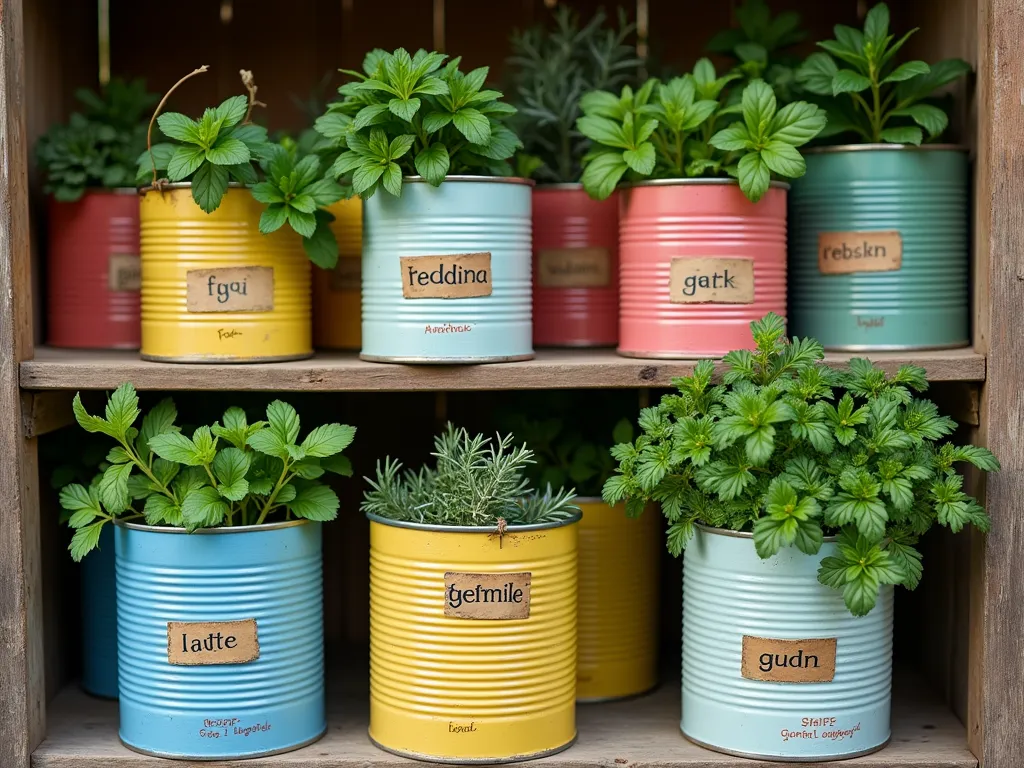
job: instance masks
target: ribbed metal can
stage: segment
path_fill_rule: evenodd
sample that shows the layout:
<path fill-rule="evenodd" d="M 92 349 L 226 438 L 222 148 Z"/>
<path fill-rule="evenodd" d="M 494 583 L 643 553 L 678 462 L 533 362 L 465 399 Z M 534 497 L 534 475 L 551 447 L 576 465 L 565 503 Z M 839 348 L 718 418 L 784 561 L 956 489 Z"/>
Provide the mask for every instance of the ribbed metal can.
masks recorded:
<path fill-rule="evenodd" d="M 388 752 L 424 760 L 458 764 L 511 762 L 559 752 L 572 744 L 576 736 L 575 716 L 577 589 L 577 518 L 558 524 L 510 526 L 502 536 L 494 529 L 402 523 L 370 515 L 370 739 Z"/>
<path fill-rule="evenodd" d="M 443 364 L 499 362 L 532 358 L 531 235 L 531 180 L 494 177 L 450 176 L 437 188 L 418 178 L 405 179 L 400 199 L 380 191 L 364 203 L 362 298 L 362 358 L 370 361 Z"/>
<path fill-rule="evenodd" d="M 865 617 L 853 617 L 844 605 L 841 593 L 817 582 L 820 560 L 836 552 L 835 540 L 826 539 L 818 555 L 809 557 L 792 546 L 763 561 L 755 551 L 752 535 L 701 527 L 685 551 L 683 588 L 682 731 L 692 741 L 720 752 L 767 760 L 808 761 L 854 757 L 880 749 L 890 739 L 890 704 L 892 664 L 893 588 L 883 585 L 876 607 Z"/>
<path fill-rule="evenodd" d="M 786 316 L 786 184 L 775 181 L 756 205 L 746 198 L 735 181 L 715 179 L 681 179 L 637 183 L 621 189 L 620 234 L 620 302 L 619 353 L 630 357 L 655 358 L 719 357 L 732 350 L 753 348 L 748 324 L 770 312 Z"/>
<path fill-rule="evenodd" d="M 118 698 L 117 623 L 115 576 L 114 533 L 111 526 L 106 526 L 101 534 L 98 548 L 81 562 L 82 652 L 82 687 L 86 692 L 99 697 L 114 699 Z"/>
<path fill-rule="evenodd" d="M 57 347 L 105 349 L 138 349 L 140 344 L 140 280 L 139 205 L 135 188 L 112 190 L 89 190 L 76 202 L 50 201 L 46 271 L 47 311 L 47 343 Z"/>
<path fill-rule="evenodd" d="M 614 346 L 618 340 L 618 193 L 602 201 L 591 199 L 579 184 L 553 184 L 535 188 L 533 195 L 533 341 L 538 346 L 580 347 Z"/>
<path fill-rule="evenodd" d="M 359 350 L 361 345 L 361 282 L 362 260 L 362 202 L 358 196 L 332 204 L 327 210 L 336 217 L 330 226 L 339 244 L 338 264 L 334 270 L 313 269 L 313 339 L 315 348 L 351 350 Z"/>
<path fill-rule="evenodd" d="M 297 234 L 283 229 L 270 235 L 262 235 L 257 227 L 263 208 L 244 187 L 231 186 L 217 210 L 207 215 L 192 199 L 189 182 L 143 191 L 140 209 L 142 269 L 142 358 L 149 360 L 198 363 L 242 363 L 302 359 L 312 355 L 311 312 L 311 266 Z"/>
<path fill-rule="evenodd" d="M 264 525 L 202 529 L 189 535 L 184 529 L 118 523 L 116 532 L 117 624 L 120 668 L 120 739 L 131 749 L 155 756 L 201 760 L 245 758 L 289 751 L 318 740 L 326 730 L 322 590 L 321 524 L 294 521 Z"/>
<path fill-rule="evenodd" d="M 623 506 L 611 507 L 598 498 L 578 498 L 576 502 L 584 515 L 579 525 L 577 702 L 597 702 L 637 695 L 653 688 L 657 683 L 658 609 L 659 601 L 658 572 L 661 535 L 660 516 L 656 509 L 648 510 L 638 518 L 627 517 Z"/>
<path fill-rule="evenodd" d="M 790 200 L 791 332 L 818 338 L 827 349 L 856 351 L 926 349 L 969 345 L 969 222 L 970 188 L 967 150 L 951 146 L 852 145 L 808 150 L 806 176 L 794 182 Z"/>

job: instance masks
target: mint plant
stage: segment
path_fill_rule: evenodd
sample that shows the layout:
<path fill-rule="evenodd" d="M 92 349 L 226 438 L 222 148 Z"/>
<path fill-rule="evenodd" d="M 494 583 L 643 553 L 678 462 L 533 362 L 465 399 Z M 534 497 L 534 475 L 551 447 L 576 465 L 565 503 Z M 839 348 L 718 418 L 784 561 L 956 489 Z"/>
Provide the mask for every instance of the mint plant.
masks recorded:
<path fill-rule="evenodd" d="M 604 485 L 603 498 L 612 505 L 625 498 L 627 514 L 639 515 L 649 501 L 659 502 L 668 523 L 668 550 L 677 557 L 693 536 L 695 524 L 752 533 L 757 555 L 767 559 L 790 545 L 809 555 L 818 552 L 826 535 L 838 534 L 837 553 L 821 560 L 819 582 L 842 591 L 846 607 L 856 616 L 867 614 L 875 604 L 881 584 L 899 584 L 914 590 L 922 577 L 922 557 L 915 545 L 936 522 L 957 533 L 969 524 L 986 532 L 991 522 L 977 501 L 962 491 L 963 479 L 954 466 L 965 461 L 984 471 L 998 471 L 999 463 L 987 449 L 943 441 L 956 427 L 931 401 L 914 396 L 927 388 L 924 369 L 907 365 L 890 377 L 864 359 L 851 359 L 848 372 L 822 365 L 823 351 L 817 340 L 796 338 L 786 343 L 784 320 L 771 313 L 751 325 L 756 351 L 733 351 L 726 356 L 723 383 L 713 384 L 714 363 L 701 360 L 691 376 L 674 380 L 679 394 L 665 395 L 657 406 L 641 410 L 638 440 L 617 445 L 611 453 L 619 462 L 617 473 Z"/>
<path fill-rule="evenodd" d="M 401 47 L 390 54 L 377 48 L 365 57 L 362 72 L 341 70 L 356 80 L 338 88 L 343 100 L 328 105 L 326 113 L 316 120 L 316 129 L 340 152 L 331 170 L 335 178 L 350 176 L 354 192 L 368 199 L 382 187 L 393 196 L 400 197 L 403 177 L 419 175 L 436 187 L 450 174 L 510 175 L 512 167 L 507 162 L 522 145 L 517 136 L 507 127 L 507 118 L 517 110 L 501 100 L 502 92 L 483 88 L 489 72 L 487 66 L 464 73 L 459 70 L 460 57 L 443 66 L 446 55 L 420 50 L 412 56 Z"/>
<path fill-rule="evenodd" d="M 350 461 L 340 454 L 353 440 L 356 428 L 335 423 L 316 427 L 300 441 L 300 419 L 293 407 L 278 400 L 267 405 L 266 419 L 249 424 L 245 412 L 236 406 L 226 410 L 220 422 L 198 428 L 188 438 L 175 423 L 178 414 L 172 400 L 166 399 L 150 410 L 136 428 L 141 412 L 136 392 L 130 383 L 124 383 L 109 397 L 103 417 L 88 414 L 77 394 L 72 403 L 76 420 L 85 431 L 111 437 L 117 444 L 108 451 L 104 467 L 88 486 L 74 482 L 61 489 L 60 504 L 71 513 L 68 523 L 75 531 L 69 551 L 76 562 L 97 546 L 102 527 L 113 520 L 142 521 L 149 525 L 182 527 L 190 531 L 208 527 L 264 524 L 271 515 L 325 522 L 336 518 L 340 500 L 332 489 L 317 480 L 327 471 L 351 477 Z"/>
<path fill-rule="evenodd" d="M 798 81 L 806 91 L 825 97 L 820 101 L 828 112 L 829 124 L 822 137 L 851 133 L 870 143 L 886 142 L 919 145 L 926 139 L 934 140 L 944 132 L 948 124 L 948 117 L 942 109 L 925 101 L 939 88 L 969 73 L 971 66 L 961 59 L 947 59 L 931 65 L 919 60 L 898 63 L 896 55 L 917 28 L 912 29 L 897 39 L 889 30 L 889 12 L 886 3 L 878 3 L 867 13 L 863 31 L 843 25 L 834 26 L 835 39 L 817 43 L 825 51 L 811 54 L 796 73 Z"/>
<path fill-rule="evenodd" d="M 745 197 L 756 203 L 768 189 L 773 175 L 796 179 L 807 170 L 798 148 L 816 136 L 826 124 L 824 112 L 814 105 L 800 101 L 779 108 L 773 90 L 762 80 L 754 80 L 743 89 L 741 103 L 730 107 L 726 102 L 726 86 L 740 76 L 735 73 L 719 77 L 709 59 L 700 59 L 691 74 L 662 83 L 653 78 L 635 91 L 626 85 L 619 96 L 597 90 L 584 95 L 580 103 L 585 114 L 576 122 L 580 132 L 595 144 L 584 160 L 583 184 L 589 195 L 600 200 L 608 197 L 621 180 L 668 179 L 708 176 L 731 176 L 737 178 Z"/>

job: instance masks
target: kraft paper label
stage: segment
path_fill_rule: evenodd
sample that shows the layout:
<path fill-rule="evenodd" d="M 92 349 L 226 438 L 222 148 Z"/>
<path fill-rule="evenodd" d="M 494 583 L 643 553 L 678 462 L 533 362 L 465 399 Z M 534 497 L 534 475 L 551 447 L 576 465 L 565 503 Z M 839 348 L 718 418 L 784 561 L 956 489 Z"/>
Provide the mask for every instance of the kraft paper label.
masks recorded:
<path fill-rule="evenodd" d="M 336 266 L 331 274 L 330 286 L 332 291 L 361 291 L 361 271 L 362 261 L 361 257 L 355 257 L 340 257 Z"/>
<path fill-rule="evenodd" d="M 753 258 L 741 258 L 709 257 L 705 258 L 672 258 L 670 270 L 670 301 L 677 304 L 700 303 L 748 304 L 754 303 L 755 290 Z"/>
<path fill-rule="evenodd" d="M 823 274 L 843 274 L 863 272 L 895 271 L 901 269 L 902 253 L 902 239 L 899 231 L 862 231 L 858 232 L 821 232 L 818 237 L 819 271 Z"/>
<path fill-rule="evenodd" d="M 108 262 L 108 287 L 110 291 L 138 292 L 141 288 L 141 260 L 139 256 L 127 254 L 110 254 Z"/>
<path fill-rule="evenodd" d="M 400 257 L 400 264 L 404 299 L 433 298 L 452 299 L 489 296 L 492 292 L 491 252 L 481 252 L 438 256 Z"/>
<path fill-rule="evenodd" d="M 241 312 L 268 312 L 274 310 L 274 271 L 272 267 L 236 267 L 219 269 L 190 270 L 186 273 L 187 291 L 187 311 L 191 313 Z"/>
<path fill-rule="evenodd" d="M 530 613 L 530 590 L 532 573 L 528 572 L 497 574 L 484 574 L 453 572 L 445 572 L 444 615 L 462 619 L 508 620 L 529 618 Z"/>
<path fill-rule="evenodd" d="M 813 683 L 832 682 L 835 674 L 837 638 L 795 640 L 785 640 L 743 636 L 741 673 L 744 678 L 761 681 L 788 683 Z"/>
<path fill-rule="evenodd" d="M 564 288 L 606 287 L 610 284 L 611 273 L 610 254 L 606 248 L 567 248 L 565 249 L 546 249 L 538 251 L 538 283 L 541 287 Z"/>
<path fill-rule="evenodd" d="M 167 622 L 167 656 L 169 664 L 194 666 L 199 665 L 241 664 L 250 662 L 260 658 L 256 619 L 213 622 Z"/>

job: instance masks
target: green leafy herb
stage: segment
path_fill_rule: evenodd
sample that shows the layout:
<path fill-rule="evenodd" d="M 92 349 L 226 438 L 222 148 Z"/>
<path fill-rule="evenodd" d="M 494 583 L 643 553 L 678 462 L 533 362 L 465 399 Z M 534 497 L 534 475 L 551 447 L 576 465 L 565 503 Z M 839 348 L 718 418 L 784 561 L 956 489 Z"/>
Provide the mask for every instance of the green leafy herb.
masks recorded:
<path fill-rule="evenodd" d="M 533 459 L 534 453 L 523 445 L 513 447 L 513 435 L 497 435 L 493 440 L 482 435 L 471 437 L 465 429 L 458 429 L 449 424 L 445 432 L 435 438 L 436 466 L 402 471 L 402 464 L 389 458 L 377 464 L 376 479 L 365 478 L 371 487 L 365 494 L 362 511 L 390 519 L 432 524 L 463 526 L 496 526 L 554 522 L 570 518 L 580 510 L 573 503 L 575 491 L 552 491 L 550 486 L 542 493 L 532 490 L 523 473 Z"/>
<path fill-rule="evenodd" d="M 655 179 L 729 175 L 737 178 L 743 194 L 756 203 L 768 189 L 772 176 L 795 179 L 805 172 L 804 160 L 797 149 L 818 134 L 826 123 L 824 112 L 812 104 L 797 101 L 778 109 L 775 93 L 763 80 L 755 80 L 743 89 L 741 105 L 725 106 L 724 88 L 738 75 L 718 77 L 710 60 L 700 59 L 691 74 L 662 83 L 652 78 L 636 91 L 624 86 L 620 97 L 599 90 L 586 94 L 580 102 L 585 115 L 576 122 L 579 130 L 595 144 L 584 160 L 583 185 L 591 196 L 601 200 L 608 197 L 621 180 Z"/>
<path fill-rule="evenodd" d="M 635 441 L 618 444 L 611 453 L 619 462 L 617 473 L 605 483 L 603 497 L 610 505 L 626 499 L 627 511 L 638 515 L 649 501 L 659 501 L 669 523 L 668 548 L 677 556 L 692 536 L 695 524 L 752 532 L 756 552 L 764 559 L 791 545 L 808 554 L 818 553 L 825 535 L 839 534 L 837 553 L 822 559 L 818 581 L 841 591 L 852 614 L 864 615 L 874 607 L 881 584 L 901 584 L 913 590 L 921 579 L 921 557 L 915 548 L 919 538 L 937 522 L 955 532 L 970 524 L 986 531 L 991 522 L 977 502 L 962 491 L 963 478 L 953 466 L 964 461 L 984 471 L 996 471 L 1000 464 L 987 449 L 942 441 L 956 427 L 931 401 L 914 396 L 927 388 L 923 369 L 905 365 L 892 377 L 865 360 L 853 359 L 845 372 L 822 365 L 822 347 L 814 339 L 785 339 L 784 320 L 773 314 L 751 324 L 756 349 L 728 353 L 722 385 L 713 383 L 714 363 L 701 361 L 690 376 L 673 381 L 679 393 L 665 396 L 657 406 L 642 410 L 639 423 L 643 432 Z"/>
<path fill-rule="evenodd" d="M 135 426 L 142 414 L 134 388 L 126 382 L 110 396 L 103 417 L 88 414 L 77 394 L 72 404 L 76 420 L 85 431 L 109 436 L 118 444 L 108 452 L 106 463 L 88 486 L 76 483 L 65 485 L 60 494 L 61 506 L 71 514 L 68 523 L 75 531 L 69 550 L 77 562 L 96 546 L 102 526 L 115 519 L 144 520 L 146 524 L 183 527 L 190 531 L 204 527 L 263 524 L 272 513 L 322 522 L 335 519 L 340 502 L 332 489 L 315 480 L 327 471 L 351 477 L 351 466 L 341 453 L 353 440 L 356 428 L 338 424 L 319 425 L 300 441 L 300 419 L 292 406 L 276 400 L 267 407 L 266 419 L 249 424 L 242 408 L 228 408 L 220 422 L 196 428 L 190 437 L 181 432 L 174 403 L 167 398 L 156 406 Z"/>
<path fill-rule="evenodd" d="M 134 185 L 135 159 L 146 143 L 143 116 L 159 97 L 148 92 L 142 79 L 128 83 L 114 78 L 99 94 L 81 88 L 75 95 L 85 108 L 82 113 L 72 113 L 67 125 L 54 125 L 36 144 L 36 160 L 46 179 L 44 190 L 60 201 L 71 202 L 79 199 L 88 188 L 110 189 Z"/>
<path fill-rule="evenodd" d="M 514 128 L 524 142 L 524 151 L 516 159 L 518 174 L 547 182 L 577 182 L 582 172 L 581 161 L 590 144 L 576 128 L 582 94 L 594 90 L 617 90 L 627 84 L 634 85 L 643 60 L 636 57 L 635 48 L 625 43 L 635 30 L 635 26 L 627 23 L 624 11 L 620 8 L 617 28 L 605 27 L 606 16 L 600 9 L 586 26 L 581 26 L 578 14 L 561 4 L 554 16 L 554 28 L 550 30 L 542 24 L 511 36 L 512 55 L 507 61 L 516 95 Z"/>
<path fill-rule="evenodd" d="M 420 176 L 434 186 L 440 185 L 448 174 L 509 175 L 511 168 L 507 160 L 523 145 L 505 123 L 516 110 L 501 101 L 501 92 L 483 88 L 489 71 L 485 66 L 464 74 L 459 69 L 459 57 L 443 66 L 446 55 L 420 50 L 413 56 L 401 48 L 390 53 L 377 49 L 366 55 L 362 72 L 341 70 L 355 79 L 338 89 L 344 99 L 328 106 L 327 112 L 316 121 L 316 129 L 340 152 L 331 171 L 334 177 L 350 176 L 353 190 L 363 198 L 371 197 L 381 186 L 393 196 L 400 196 L 404 176 Z"/>
<path fill-rule="evenodd" d="M 969 73 L 971 66 L 961 59 L 947 59 L 931 65 L 919 60 L 898 62 L 896 55 L 916 29 L 912 29 L 897 39 L 889 30 L 889 11 L 886 3 L 879 3 L 867 13 L 863 31 L 839 24 L 834 29 L 836 39 L 818 42 L 825 51 L 811 54 L 797 72 L 797 80 L 807 91 L 822 96 L 821 102 L 828 112 L 829 124 L 822 136 L 854 133 L 867 142 L 884 142 L 919 145 L 925 140 L 936 140 L 948 126 L 948 117 L 942 109 L 925 101 L 939 88 Z"/>

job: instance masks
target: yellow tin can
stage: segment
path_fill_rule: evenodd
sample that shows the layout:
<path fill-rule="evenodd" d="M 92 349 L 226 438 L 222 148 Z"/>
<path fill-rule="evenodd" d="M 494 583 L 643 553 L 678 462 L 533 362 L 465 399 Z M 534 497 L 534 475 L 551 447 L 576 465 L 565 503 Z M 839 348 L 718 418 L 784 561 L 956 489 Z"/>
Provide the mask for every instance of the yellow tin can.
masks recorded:
<path fill-rule="evenodd" d="M 611 507 L 598 498 L 577 498 L 576 502 L 584 514 L 579 527 L 578 579 L 578 635 L 577 702 L 597 702 L 637 695 L 653 688 L 657 683 L 658 573 L 661 536 L 660 515 L 652 508 L 638 518 L 628 518 L 622 505 Z"/>
<path fill-rule="evenodd" d="M 311 324 L 311 266 L 298 235 L 287 229 L 263 236 L 257 228 L 262 208 L 245 188 L 233 184 L 215 212 L 206 215 L 192 199 L 190 183 L 167 184 L 163 190 L 143 189 L 140 208 L 142 288 L 141 293 L 141 357 L 148 360 L 201 363 L 262 362 L 301 359 L 312 355 Z"/>
<path fill-rule="evenodd" d="M 315 348 L 359 350 L 361 346 L 361 285 L 362 251 L 362 200 L 354 197 L 335 203 L 326 209 L 336 217 L 331 226 L 339 245 L 339 259 L 335 270 L 314 269 L 313 282 L 313 331 Z"/>
<path fill-rule="evenodd" d="M 370 580 L 370 738 L 377 746 L 399 755 L 447 763 L 490 763 L 509 762 L 557 753 L 575 741 L 577 581 L 577 517 L 558 523 L 509 527 L 502 536 L 492 529 L 405 523 L 368 515 L 371 521 Z"/>

